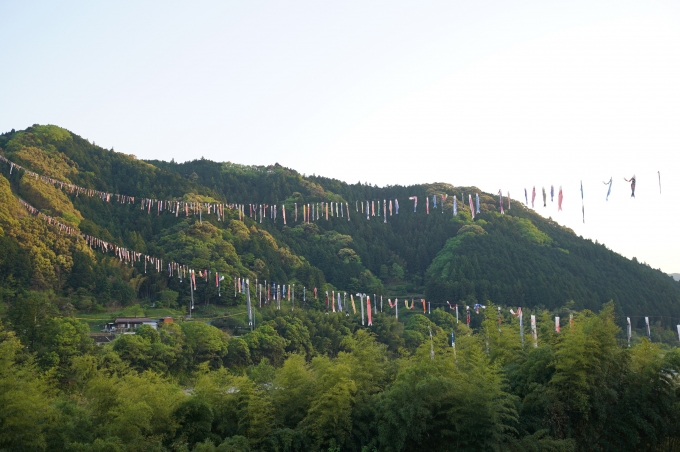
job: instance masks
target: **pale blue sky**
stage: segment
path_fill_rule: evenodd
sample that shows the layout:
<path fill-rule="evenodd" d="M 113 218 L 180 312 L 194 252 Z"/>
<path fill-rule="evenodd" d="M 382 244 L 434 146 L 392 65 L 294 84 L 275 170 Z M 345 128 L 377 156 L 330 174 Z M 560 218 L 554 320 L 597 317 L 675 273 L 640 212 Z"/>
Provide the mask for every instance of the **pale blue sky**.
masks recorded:
<path fill-rule="evenodd" d="M 186 160 L 200 157 L 249 164 L 280 163 L 306 173 L 322 174 L 351 182 L 366 181 L 380 185 L 431 182 L 476 185 L 489 192 L 508 191 L 518 200 L 524 187 L 564 186 L 566 211 L 557 214 L 555 204 L 539 211 L 625 255 L 670 272 L 680 272 L 680 240 L 676 235 L 680 218 L 673 195 L 680 192 L 680 2 L 505 2 L 145 2 L 28 2 L 0 1 L 0 56 L 0 130 L 19 129 L 35 123 L 60 125 L 105 147 L 146 158 Z M 581 224 L 579 181 L 583 179 L 586 192 L 586 225 Z M 633 201 L 623 177 L 638 176 L 638 198 Z M 608 203 L 602 181 L 614 176 L 615 185 Z M 659 197 L 656 173 L 662 171 L 663 194 Z"/>

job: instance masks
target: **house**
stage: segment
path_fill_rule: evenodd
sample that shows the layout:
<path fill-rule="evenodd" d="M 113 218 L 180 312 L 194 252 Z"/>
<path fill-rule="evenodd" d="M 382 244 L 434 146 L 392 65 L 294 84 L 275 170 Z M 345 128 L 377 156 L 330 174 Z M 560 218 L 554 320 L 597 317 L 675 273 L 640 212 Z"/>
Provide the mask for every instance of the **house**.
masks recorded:
<path fill-rule="evenodd" d="M 116 332 L 120 333 L 133 331 L 137 328 L 142 325 L 148 325 L 155 329 L 157 329 L 158 322 L 149 318 L 143 317 L 135 317 L 133 318 L 117 318 L 112 322 L 107 323 L 104 329 L 105 332 Z"/>

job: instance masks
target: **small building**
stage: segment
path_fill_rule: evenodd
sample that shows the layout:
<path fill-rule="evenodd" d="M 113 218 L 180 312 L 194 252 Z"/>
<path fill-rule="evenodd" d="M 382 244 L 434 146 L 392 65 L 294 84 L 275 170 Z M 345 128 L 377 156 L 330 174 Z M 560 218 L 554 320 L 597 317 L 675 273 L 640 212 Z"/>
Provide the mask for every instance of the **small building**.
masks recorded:
<path fill-rule="evenodd" d="M 148 325 L 155 329 L 157 329 L 158 322 L 149 318 L 143 317 L 135 317 L 133 318 L 117 318 L 112 322 L 107 323 L 104 329 L 105 332 L 115 332 L 120 333 L 133 331 L 137 328 L 142 325 Z"/>
<path fill-rule="evenodd" d="M 173 317 L 167 316 L 162 318 L 157 322 L 160 324 L 165 324 L 174 323 L 174 321 Z"/>

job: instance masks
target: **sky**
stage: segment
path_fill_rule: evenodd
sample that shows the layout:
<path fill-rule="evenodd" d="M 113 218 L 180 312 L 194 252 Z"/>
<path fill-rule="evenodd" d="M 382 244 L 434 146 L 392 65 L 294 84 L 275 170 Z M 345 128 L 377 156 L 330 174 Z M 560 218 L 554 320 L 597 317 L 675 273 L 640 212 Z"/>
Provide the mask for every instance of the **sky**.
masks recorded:
<path fill-rule="evenodd" d="M 581 1 L 309 2 L 237 1 L 165 2 L 45 2 L 0 1 L 0 56 L 0 133 L 36 124 L 57 124 L 104 147 L 143 158 L 183 161 L 200 158 L 256 165 L 279 164 L 307 173 L 380 185 L 444 182 L 508 194 L 518 203 L 535 186 L 538 193 L 536 211 L 617 252 L 668 272 L 680 272 L 680 211 L 673 199 L 680 189 L 680 2 Z M 564 210 L 558 213 L 556 200 L 542 207 L 541 188 L 564 189 Z M 632 199 L 626 178 L 637 177 L 636 197 Z M 584 189 L 585 224 L 582 213 L 580 183 Z M 609 200 L 605 201 L 609 179 L 614 180 Z"/>

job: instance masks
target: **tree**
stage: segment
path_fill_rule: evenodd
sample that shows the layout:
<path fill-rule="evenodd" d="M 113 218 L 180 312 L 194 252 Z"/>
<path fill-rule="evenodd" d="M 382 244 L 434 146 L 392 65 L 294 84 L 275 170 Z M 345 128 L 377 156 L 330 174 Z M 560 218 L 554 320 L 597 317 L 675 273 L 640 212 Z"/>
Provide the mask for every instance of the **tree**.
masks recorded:
<path fill-rule="evenodd" d="M 160 293 L 159 301 L 158 303 L 159 307 L 176 308 L 177 306 L 177 301 L 179 293 L 175 291 L 170 289 L 166 289 Z"/>
<path fill-rule="evenodd" d="M 213 412 L 209 405 L 202 399 L 195 397 L 190 397 L 179 405 L 173 414 L 174 418 L 178 421 L 179 425 L 175 434 L 175 442 L 185 443 L 192 448 L 195 444 L 206 441 L 220 441 L 220 437 L 212 433 L 212 426 L 214 418 Z"/>
<path fill-rule="evenodd" d="M 53 415 L 51 389 L 45 379 L 41 378 L 30 357 L 22 356 L 23 347 L 13 333 L 5 333 L 0 323 L 0 407 L 0 448 L 8 450 L 42 450 L 46 447 L 45 430 Z"/>
<path fill-rule="evenodd" d="M 403 280 L 405 275 L 403 267 L 398 264 L 396 262 L 392 264 L 391 271 L 391 275 L 393 279 L 397 281 L 401 281 Z"/>
<path fill-rule="evenodd" d="M 307 412 L 315 395 L 316 376 L 307 363 L 302 355 L 294 354 L 287 358 L 280 369 L 276 370 L 272 393 L 272 401 L 276 417 L 277 424 L 292 429 L 296 428 Z"/>
<path fill-rule="evenodd" d="M 41 331 L 41 327 L 45 327 L 54 316 L 58 314 L 58 310 L 52 301 L 54 295 L 50 292 L 29 292 L 18 296 L 10 304 L 8 311 L 8 320 L 13 330 L 17 332 L 19 339 L 32 350 L 36 350 L 41 345 L 41 341 L 44 337 Z"/>
<path fill-rule="evenodd" d="M 260 326 L 242 337 L 248 346 L 251 358 L 254 363 L 259 363 L 261 359 L 266 358 L 274 365 L 278 365 L 283 362 L 286 347 L 291 343 L 280 336 L 272 326 L 266 324 Z"/>
<path fill-rule="evenodd" d="M 214 368 L 219 367 L 228 350 L 228 339 L 225 333 L 210 325 L 198 321 L 181 323 L 180 327 L 185 336 L 186 344 L 184 350 L 184 354 L 189 364 L 196 365 L 203 362 L 208 362 Z"/>
<path fill-rule="evenodd" d="M 48 321 L 47 325 L 41 329 L 41 345 L 37 350 L 40 363 L 46 368 L 55 367 L 60 378 L 66 378 L 70 373 L 70 366 L 74 357 L 82 356 L 89 353 L 93 350 L 94 344 L 92 340 L 89 336 L 89 328 L 86 323 L 72 318 L 53 318 Z"/>
<path fill-rule="evenodd" d="M 299 317 L 286 316 L 284 317 L 277 316 L 276 318 L 266 323 L 273 327 L 281 337 L 288 341 L 285 351 L 289 353 L 304 353 L 307 357 L 311 358 L 314 350 L 310 337 L 310 332 Z"/>
<path fill-rule="evenodd" d="M 388 265 L 382 264 L 380 267 L 380 271 L 379 276 L 382 281 L 387 281 L 389 278 L 389 270 L 387 266 Z"/>
<path fill-rule="evenodd" d="M 610 424 L 616 416 L 617 395 L 622 391 L 622 380 L 628 360 L 625 352 L 616 345 L 616 337 L 618 328 L 614 322 L 613 311 L 613 304 L 609 304 L 600 314 L 596 316 L 586 311 L 577 317 L 573 331 L 568 331 L 562 334 L 555 347 L 554 373 L 548 387 L 548 414 L 552 431 L 558 437 L 574 437 L 583 448 L 597 450 L 609 441 L 602 435 L 609 430 Z"/>
<path fill-rule="evenodd" d="M 451 348 L 443 337 L 438 340 L 434 360 L 430 359 L 429 344 L 420 347 L 416 360 L 400 372 L 394 384 L 381 395 L 377 410 L 380 450 L 414 450 L 426 442 L 431 450 L 490 450 L 499 448 L 512 432 L 512 426 L 517 420 L 513 397 L 503 390 L 502 377 L 498 369 L 491 365 L 478 343 L 470 340 L 460 340 L 461 348 L 456 365 Z"/>
<path fill-rule="evenodd" d="M 157 448 L 173 437 L 178 425 L 177 421 L 173 415 L 176 409 L 187 397 L 176 385 L 151 372 L 145 372 L 141 374 L 131 373 L 122 376 L 99 374 L 90 379 L 84 392 L 88 400 L 92 418 L 96 427 L 95 432 L 96 438 L 119 438 L 130 448 L 147 449 Z"/>

